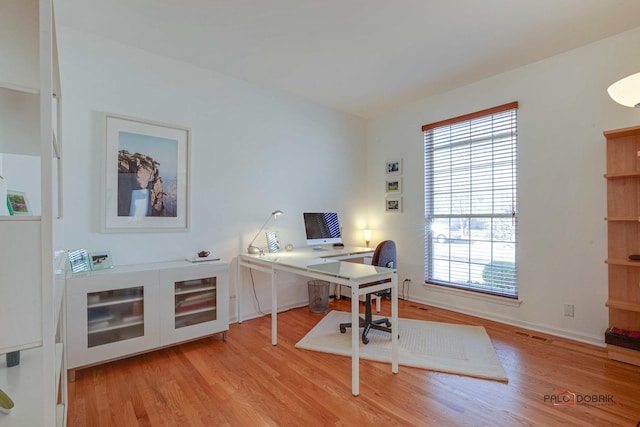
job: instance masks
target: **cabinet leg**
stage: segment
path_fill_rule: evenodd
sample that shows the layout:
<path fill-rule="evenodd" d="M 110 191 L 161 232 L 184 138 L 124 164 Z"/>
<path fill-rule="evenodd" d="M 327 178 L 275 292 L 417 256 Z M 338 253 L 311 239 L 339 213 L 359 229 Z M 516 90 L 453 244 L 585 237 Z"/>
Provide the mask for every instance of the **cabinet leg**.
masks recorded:
<path fill-rule="evenodd" d="M 223 341 L 226 342 L 227 340 L 227 331 L 223 331 L 222 334 Z"/>

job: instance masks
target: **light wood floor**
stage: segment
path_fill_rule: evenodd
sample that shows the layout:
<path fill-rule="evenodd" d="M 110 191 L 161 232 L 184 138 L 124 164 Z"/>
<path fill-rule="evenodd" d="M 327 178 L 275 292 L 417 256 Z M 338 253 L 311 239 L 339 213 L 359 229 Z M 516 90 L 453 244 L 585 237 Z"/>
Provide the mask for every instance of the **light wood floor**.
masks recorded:
<path fill-rule="evenodd" d="M 226 343 L 218 336 L 78 371 L 75 382 L 69 384 L 68 426 L 439 426 L 603 426 L 607 425 L 634 426 L 640 421 L 640 367 L 608 360 L 603 349 L 409 302 L 399 301 L 399 317 L 485 326 L 509 379 L 507 383 L 433 372 L 400 366 L 398 375 L 391 374 L 390 365 L 362 360 L 360 396 L 351 396 L 350 358 L 296 349 L 295 345 L 324 315 L 311 313 L 306 306 L 279 314 L 279 339 L 277 347 L 270 344 L 270 316 L 231 325 Z M 575 393 L 580 403 L 572 406 L 557 406 L 548 398 L 566 391 Z M 330 309 L 350 310 L 349 301 L 331 302 Z M 387 302 L 382 313 L 389 314 Z"/>

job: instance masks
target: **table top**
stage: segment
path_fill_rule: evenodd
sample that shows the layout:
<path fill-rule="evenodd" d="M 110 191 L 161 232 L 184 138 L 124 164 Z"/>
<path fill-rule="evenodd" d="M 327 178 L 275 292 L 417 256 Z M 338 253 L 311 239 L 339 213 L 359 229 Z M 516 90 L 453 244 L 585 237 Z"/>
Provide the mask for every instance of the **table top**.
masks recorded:
<path fill-rule="evenodd" d="M 373 249 L 361 247 L 345 247 L 343 248 L 336 248 L 320 250 L 315 250 L 310 248 L 296 249 L 292 251 L 279 252 L 275 253 L 267 253 L 263 255 L 241 254 L 242 257 L 247 260 L 254 260 L 260 263 L 269 264 L 316 272 L 352 280 L 359 280 L 390 273 L 395 270 L 366 264 L 341 261 L 345 258 L 354 257 L 360 255 L 365 256 L 373 253 Z"/>

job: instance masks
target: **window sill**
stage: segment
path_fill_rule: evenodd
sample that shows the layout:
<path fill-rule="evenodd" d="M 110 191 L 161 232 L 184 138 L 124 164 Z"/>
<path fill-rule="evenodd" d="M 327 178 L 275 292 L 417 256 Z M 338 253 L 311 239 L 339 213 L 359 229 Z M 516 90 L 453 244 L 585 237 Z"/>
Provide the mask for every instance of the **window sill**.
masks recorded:
<path fill-rule="evenodd" d="M 520 299 L 515 299 L 486 294 L 441 286 L 428 283 L 424 283 L 425 289 L 431 291 L 448 295 L 456 296 L 481 301 L 494 303 L 512 307 L 518 307 L 524 302 Z"/>

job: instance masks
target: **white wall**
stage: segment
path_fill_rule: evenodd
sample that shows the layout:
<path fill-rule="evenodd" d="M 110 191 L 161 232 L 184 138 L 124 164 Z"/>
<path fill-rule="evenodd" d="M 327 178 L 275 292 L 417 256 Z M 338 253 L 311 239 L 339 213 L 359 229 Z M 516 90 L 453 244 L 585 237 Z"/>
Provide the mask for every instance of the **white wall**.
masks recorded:
<path fill-rule="evenodd" d="M 478 82 L 419 102 L 370 121 L 367 128 L 370 223 L 376 241 L 391 237 L 398 243 L 399 281 L 409 277 L 412 281 L 408 289 L 409 299 L 593 343 L 602 343 L 607 322 L 607 271 L 604 261 L 607 255 L 606 213 L 605 144 L 602 131 L 640 125 L 640 111 L 620 106 L 607 97 L 606 89 L 611 83 L 640 69 L 640 58 L 637 54 L 640 43 L 640 28 Z M 424 285 L 424 160 L 422 125 L 503 104 L 519 100 L 519 273 L 520 305 L 501 304 L 494 298 L 480 298 L 457 292 L 444 292 Z M 384 210 L 384 161 L 396 157 L 404 158 L 404 213 L 387 215 Z M 563 317 L 563 303 L 575 304 L 575 318 Z"/>
<path fill-rule="evenodd" d="M 57 28 L 63 96 L 62 107 L 63 124 L 65 241 L 68 249 L 110 250 L 115 265 L 183 259 L 207 248 L 224 260 L 233 262 L 238 252 L 242 251 L 274 208 L 286 212 L 268 227 L 280 231 L 282 243 L 304 244 L 303 211 L 338 211 L 347 243 L 361 237 L 358 228 L 366 221 L 366 189 L 365 128 L 363 120 L 196 67 L 63 27 Z M 188 233 L 100 233 L 100 215 L 103 156 L 101 112 L 108 112 L 190 127 L 192 131 L 191 169 L 191 227 Z M 290 277 L 281 291 L 280 308 L 306 302 L 307 290 L 304 278 Z M 255 273 L 262 310 L 270 310 L 269 282 L 263 274 Z M 252 291 L 247 286 L 243 290 L 243 301 L 253 301 Z M 257 313 L 250 303 L 242 312 L 245 317 Z M 231 295 L 235 295 L 234 264 L 231 273 Z M 266 245 L 262 235 L 258 243 Z"/>

